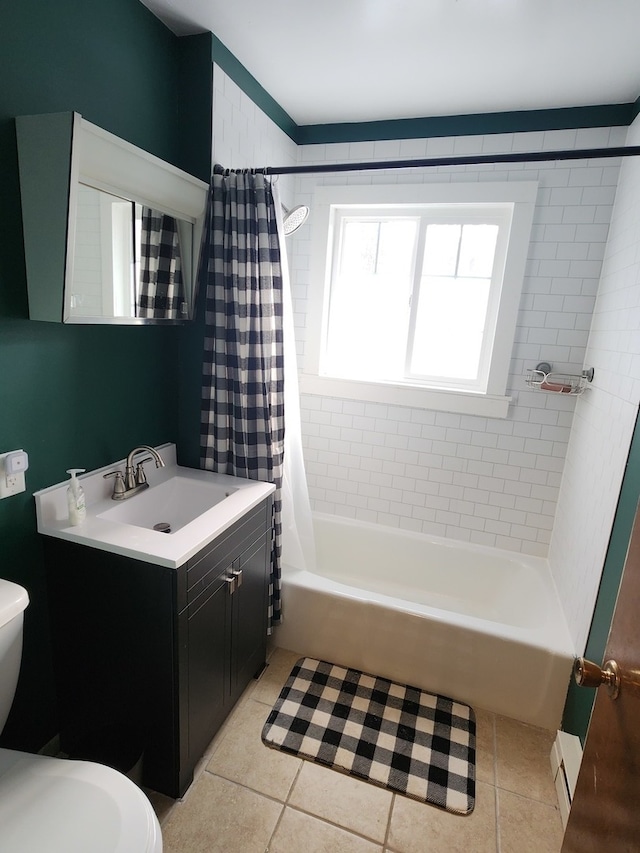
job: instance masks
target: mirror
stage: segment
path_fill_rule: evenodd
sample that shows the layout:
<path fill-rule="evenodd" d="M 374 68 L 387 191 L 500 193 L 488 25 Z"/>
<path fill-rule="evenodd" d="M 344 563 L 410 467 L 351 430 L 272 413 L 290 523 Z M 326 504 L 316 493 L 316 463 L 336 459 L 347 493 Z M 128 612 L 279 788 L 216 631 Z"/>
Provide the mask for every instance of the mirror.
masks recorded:
<path fill-rule="evenodd" d="M 192 256 L 193 224 L 132 201 L 80 183 L 78 187 L 75 232 L 75 245 L 71 281 L 65 292 L 65 322 L 82 322 L 83 318 L 110 320 L 142 318 L 161 320 L 188 320 L 189 312 L 182 271 L 184 259 Z"/>
<path fill-rule="evenodd" d="M 21 117 L 16 120 L 30 319 L 70 323 L 118 323 L 122 324 L 181 323 L 194 317 L 199 255 L 204 226 L 208 186 L 194 177 L 82 119 L 76 112 Z"/>

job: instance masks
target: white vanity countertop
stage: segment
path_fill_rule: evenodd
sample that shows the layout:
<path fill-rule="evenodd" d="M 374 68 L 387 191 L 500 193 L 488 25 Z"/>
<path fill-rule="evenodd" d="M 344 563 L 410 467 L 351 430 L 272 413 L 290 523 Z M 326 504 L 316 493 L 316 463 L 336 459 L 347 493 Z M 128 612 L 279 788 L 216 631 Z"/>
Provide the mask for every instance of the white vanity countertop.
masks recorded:
<path fill-rule="evenodd" d="M 197 469 L 185 468 L 176 465 L 176 449 L 174 443 L 156 447 L 166 466 L 157 470 L 152 460 L 145 465 L 145 472 L 151 489 L 140 494 L 148 494 L 153 488 L 176 476 L 184 477 L 205 483 L 212 483 L 234 491 L 229 496 L 174 532 L 167 534 L 133 524 L 104 519 L 101 515 L 114 507 L 136 501 L 138 494 L 124 501 L 112 501 L 113 479 L 104 480 L 103 474 L 114 470 L 124 470 L 125 459 L 79 476 L 86 500 L 87 514 L 85 521 L 76 526 L 69 526 L 66 494 L 69 480 L 34 493 L 37 517 L 37 526 L 40 533 L 106 551 L 172 568 L 179 567 L 276 490 L 274 484 L 230 476 Z"/>

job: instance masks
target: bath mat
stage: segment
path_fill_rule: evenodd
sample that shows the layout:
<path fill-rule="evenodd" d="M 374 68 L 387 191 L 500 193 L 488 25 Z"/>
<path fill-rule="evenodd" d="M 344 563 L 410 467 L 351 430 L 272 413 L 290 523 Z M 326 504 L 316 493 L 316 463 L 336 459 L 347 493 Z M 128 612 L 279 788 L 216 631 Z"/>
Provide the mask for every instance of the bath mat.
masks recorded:
<path fill-rule="evenodd" d="M 475 714 L 469 706 L 408 686 L 322 661 L 302 657 L 295 665 L 263 728 L 262 741 L 268 746 L 340 771 L 417 800 L 427 802 L 458 814 L 467 814 L 473 810 L 475 801 Z"/>

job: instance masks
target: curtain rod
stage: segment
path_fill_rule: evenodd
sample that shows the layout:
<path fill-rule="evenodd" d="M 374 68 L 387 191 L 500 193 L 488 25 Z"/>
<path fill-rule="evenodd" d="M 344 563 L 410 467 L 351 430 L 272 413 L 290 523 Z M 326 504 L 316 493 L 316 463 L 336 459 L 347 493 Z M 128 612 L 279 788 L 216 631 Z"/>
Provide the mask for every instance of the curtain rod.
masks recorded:
<path fill-rule="evenodd" d="M 338 172 L 417 168 L 462 165 L 470 165 L 588 159 L 640 156 L 640 146 L 628 146 L 570 150 L 562 150 L 538 152 L 516 152 L 497 154 L 440 157 L 436 158 L 375 161 L 356 163 L 339 163 L 302 166 L 290 166 L 255 168 L 255 172 L 262 172 L 267 175 L 306 174 Z"/>

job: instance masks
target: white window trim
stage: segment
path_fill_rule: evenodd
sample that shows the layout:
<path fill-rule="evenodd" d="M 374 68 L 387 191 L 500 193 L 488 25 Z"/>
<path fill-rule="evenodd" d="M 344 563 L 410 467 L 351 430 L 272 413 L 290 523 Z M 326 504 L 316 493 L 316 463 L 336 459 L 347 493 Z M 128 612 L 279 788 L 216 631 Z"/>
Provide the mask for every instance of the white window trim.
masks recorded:
<path fill-rule="evenodd" d="M 307 323 L 308 332 L 304 371 L 300 377 L 300 391 L 304 393 L 450 412 L 500 418 L 506 418 L 511 398 L 505 395 L 538 187 L 537 181 L 500 182 L 348 186 L 318 186 L 314 192 L 311 252 L 311 274 Z M 471 204 L 476 203 L 513 204 L 513 214 L 505 262 L 504 283 L 499 305 L 490 376 L 486 394 L 470 391 L 438 389 L 398 382 L 366 382 L 328 377 L 319 374 L 322 337 L 328 304 L 331 259 L 327 247 L 333 244 L 332 223 L 332 206 L 396 205 L 400 208 L 413 204 Z"/>

